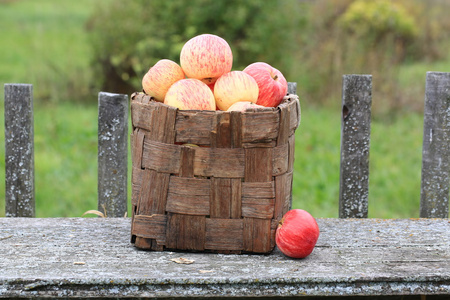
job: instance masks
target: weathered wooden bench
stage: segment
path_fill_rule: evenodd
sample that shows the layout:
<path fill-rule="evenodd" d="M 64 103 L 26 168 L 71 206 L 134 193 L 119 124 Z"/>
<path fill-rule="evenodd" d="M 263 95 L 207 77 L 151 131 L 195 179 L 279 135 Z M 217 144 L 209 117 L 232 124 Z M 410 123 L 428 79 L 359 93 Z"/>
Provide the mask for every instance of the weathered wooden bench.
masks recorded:
<path fill-rule="evenodd" d="M 127 142 L 128 96 L 104 93 L 99 93 L 99 210 L 107 209 L 107 215 L 114 218 L 34 218 L 34 187 L 32 87 L 28 85 L 5 85 L 6 192 L 6 218 L 0 218 L 0 298 L 52 297 L 57 298 L 171 298 L 182 297 L 215 298 L 299 297 L 317 299 L 450 299 L 450 223 L 448 218 L 449 200 L 450 146 L 450 74 L 428 72 L 426 82 L 421 201 L 419 219 L 367 219 L 368 199 L 371 91 L 371 75 L 348 75 L 343 77 L 341 148 L 341 166 L 339 218 L 317 219 L 321 231 L 318 243 L 312 254 L 304 259 L 292 259 L 284 256 L 276 249 L 269 255 L 234 255 L 176 252 L 152 252 L 139 250 L 130 243 L 130 218 L 122 217 L 126 211 L 127 169 L 126 156 Z M 289 85 L 292 92 L 296 85 Z"/>

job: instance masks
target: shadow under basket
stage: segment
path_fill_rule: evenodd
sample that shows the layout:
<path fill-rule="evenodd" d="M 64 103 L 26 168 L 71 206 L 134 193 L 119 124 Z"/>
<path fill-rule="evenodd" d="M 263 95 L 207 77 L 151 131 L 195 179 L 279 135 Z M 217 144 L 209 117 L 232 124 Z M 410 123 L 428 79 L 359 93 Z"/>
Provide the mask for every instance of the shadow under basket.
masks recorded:
<path fill-rule="evenodd" d="M 133 129 L 131 138 L 132 156 L 132 214 L 131 241 L 138 248 L 158 251 L 171 250 L 223 253 L 270 253 L 275 245 L 275 232 L 280 219 L 291 207 L 293 167 L 295 145 L 294 134 L 300 122 L 300 103 L 297 95 L 288 94 L 278 107 L 253 109 L 242 112 L 180 110 L 155 101 L 146 94 L 136 93 L 131 96 L 131 114 Z"/>

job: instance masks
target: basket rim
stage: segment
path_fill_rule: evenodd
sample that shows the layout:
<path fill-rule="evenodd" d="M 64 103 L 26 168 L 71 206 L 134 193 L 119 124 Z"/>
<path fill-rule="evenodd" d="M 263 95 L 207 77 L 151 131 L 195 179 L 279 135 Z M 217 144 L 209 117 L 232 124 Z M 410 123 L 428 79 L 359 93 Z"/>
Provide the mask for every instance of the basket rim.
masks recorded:
<path fill-rule="evenodd" d="M 153 97 L 149 95 L 144 92 L 135 92 L 130 96 L 132 102 L 139 102 L 145 104 L 159 105 L 164 107 L 169 108 L 188 113 L 197 113 L 201 112 L 206 113 L 214 113 L 218 114 L 225 113 L 242 113 L 265 112 L 279 112 L 284 105 L 293 105 L 296 101 L 299 101 L 299 95 L 291 93 L 287 93 L 283 98 L 279 105 L 275 107 L 268 107 L 248 108 L 244 111 L 234 111 L 212 110 L 198 110 L 190 109 L 182 110 L 178 108 L 168 105 L 162 102 L 158 101 Z M 143 98 L 147 98 L 145 102 L 136 100 L 138 97 Z"/>

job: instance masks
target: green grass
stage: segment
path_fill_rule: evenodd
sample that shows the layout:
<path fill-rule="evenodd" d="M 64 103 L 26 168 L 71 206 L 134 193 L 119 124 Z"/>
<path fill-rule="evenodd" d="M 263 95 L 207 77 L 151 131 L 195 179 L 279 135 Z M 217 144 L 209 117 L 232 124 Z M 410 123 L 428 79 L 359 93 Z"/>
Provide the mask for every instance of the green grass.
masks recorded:
<path fill-rule="evenodd" d="M 87 209 L 96 209 L 96 177 L 97 173 L 96 146 L 97 123 L 96 92 L 90 91 L 90 61 L 91 53 L 85 28 L 85 22 L 93 11 L 94 1 L 86 0 L 75 1 L 69 0 L 10 0 L 0 2 L 0 81 L 1 85 L 0 98 L 4 99 L 4 83 L 32 83 L 34 92 L 35 148 L 35 161 L 36 209 L 37 216 L 43 217 L 54 216 L 78 216 Z M 2 146 L 0 150 L 0 216 L 4 216 L 5 181 L 4 158 L 4 108 L 2 103 L 1 112 L 0 137 Z M 85 102 L 84 106 L 74 104 L 73 102 Z"/>
<path fill-rule="evenodd" d="M 340 142 L 340 113 L 338 110 L 326 109 L 318 109 L 313 107 L 309 107 L 307 103 L 301 102 L 302 112 L 302 117 L 300 125 L 296 132 L 296 141 L 293 184 L 293 207 L 305 209 L 310 212 L 315 216 L 334 217 L 338 216 L 339 182 Z"/>
<path fill-rule="evenodd" d="M 50 0 L 22 0 L 18 1 L 0 1 L 0 66 L 1 96 L 3 100 L 3 83 L 30 83 L 34 85 L 36 207 L 37 217 L 76 217 L 88 210 L 97 208 L 97 91 L 89 91 L 90 65 L 90 52 L 84 27 L 86 20 L 92 11 L 94 1 Z M 420 179 L 423 118 L 421 114 L 406 110 L 392 119 L 374 118 L 372 124 L 370 156 L 369 203 L 369 217 L 392 218 L 418 217 L 420 193 Z M 317 217 L 337 217 L 339 196 L 340 126 L 340 99 L 336 99 L 327 107 L 321 107 L 302 101 L 302 122 L 296 133 L 296 152 L 293 188 L 293 207 L 306 209 Z M 450 71 L 450 59 L 432 64 L 422 63 L 408 64 L 400 68 L 401 86 L 413 97 L 420 107 L 423 103 L 423 92 L 426 70 Z M 4 216 L 5 181 L 4 164 L 4 108 L 1 104 L 0 114 L 0 216 Z M 77 97 L 88 97 L 82 105 Z M 377 95 L 373 95 L 373 102 L 377 101 Z"/>
<path fill-rule="evenodd" d="M 60 104 L 53 107 L 44 107 L 36 111 L 35 118 L 35 134 L 36 202 L 36 214 L 43 217 L 52 216 L 79 216 L 86 210 L 96 208 L 97 191 L 96 187 L 97 169 L 97 111 L 95 106 L 78 106 L 70 104 Z"/>
<path fill-rule="evenodd" d="M 20 0 L 0 2 L 0 31 L 1 35 L 0 60 L 0 83 L 15 83 L 20 82 L 33 84 L 36 99 L 56 102 L 75 95 L 82 97 L 89 94 L 91 76 L 89 59 L 91 51 L 85 29 L 85 22 L 92 12 L 94 1 L 84 0 L 73 1 L 69 0 Z M 0 94 L 3 100 L 3 87 Z"/>
<path fill-rule="evenodd" d="M 36 215 L 40 217 L 73 216 L 80 216 L 84 211 L 97 208 L 96 200 L 97 196 L 96 180 L 97 174 L 97 106 L 84 106 L 67 103 L 61 103 L 56 105 L 35 106 L 34 116 L 35 126 L 35 179 Z M 4 160 L 2 160 L 2 169 L 0 209 L 0 215 L 4 216 Z M 2 130 L 2 141 L 5 130 Z M 4 149 L 2 149 L 2 157 L 4 157 Z"/>
<path fill-rule="evenodd" d="M 412 110 L 417 111 L 423 110 L 425 88 L 426 72 L 430 71 L 435 72 L 450 72 L 450 53 L 447 58 L 432 62 L 422 62 L 406 63 L 400 67 L 398 77 L 399 88 L 402 90 L 403 97 L 406 103 L 403 107 L 404 111 Z"/>
<path fill-rule="evenodd" d="M 423 120 L 421 114 L 409 113 L 398 117 L 390 122 L 376 119 L 372 121 L 371 130 L 369 192 L 369 217 L 387 218 L 414 217 L 419 217 L 421 161 Z M 296 133 L 296 143 L 295 164 L 293 188 L 293 207 L 305 209 L 317 217 L 337 217 L 339 208 L 340 121 L 340 113 L 339 108 L 309 108 L 303 103 L 302 112 L 302 122 Z"/>

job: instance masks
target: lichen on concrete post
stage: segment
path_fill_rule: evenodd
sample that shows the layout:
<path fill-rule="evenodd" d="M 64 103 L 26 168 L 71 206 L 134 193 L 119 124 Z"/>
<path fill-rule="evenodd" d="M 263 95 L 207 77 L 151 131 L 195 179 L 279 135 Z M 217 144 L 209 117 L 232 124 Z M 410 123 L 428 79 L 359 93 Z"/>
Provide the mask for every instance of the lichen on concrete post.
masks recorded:
<path fill-rule="evenodd" d="M 297 92 L 297 82 L 288 82 L 288 93 L 292 94 L 296 94 Z"/>
<path fill-rule="evenodd" d="M 5 118 L 5 215 L 8 217 L 35 217 L 35 188 L 34 165 L 34 128 L 33 105 L 33 86 L 30 84 L 5 84 L 4 88 L 5 94 L 4 110 Z"/>
<path fill-rule="evenodd" d="M 423 151 L 422 166 L 421 196 L 420 209 L 420 217 L 427 218 L 447 218 L 449 213 L 450 160 L 450 73 L 428 72 L 426 80 L 424 119 Z"/>
<path fill-rule="evenodd" d="M 369 163 L 370 136 L 371 120 L 372 88 L 372 75 L 343 75 L 342 100 L 341 143 L 340 179 L 339 218 L 366 218 L 368 214 Z"/>
<path fill-rule="evenodd" d="M 100 92 L 98 98 L 98 200 L 98 211 L 105 212 L 108 217 L 123 217 L 127 211 L 127 200 L 128 144 L 128 96 L 123 94 L 116 94 Z"/>

